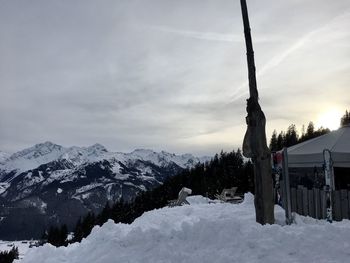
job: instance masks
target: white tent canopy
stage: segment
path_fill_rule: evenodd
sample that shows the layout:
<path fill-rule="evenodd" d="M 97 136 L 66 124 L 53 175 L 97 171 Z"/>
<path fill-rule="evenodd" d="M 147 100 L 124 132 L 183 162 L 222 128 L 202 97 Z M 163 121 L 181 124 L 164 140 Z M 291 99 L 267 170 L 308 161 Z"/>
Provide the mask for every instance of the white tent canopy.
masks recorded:
<path fill-rule="evenodd" d="M 313 139 L 304 142 L 293 146 L 288 148 L 288 163 L 289 167 L 322 167 L 323 163 L 323 149 L 328 149 L 332 152 L 333 166 L 336 167 L 350 167 L 350 126 L 348 125 L 337 130 Z"/>

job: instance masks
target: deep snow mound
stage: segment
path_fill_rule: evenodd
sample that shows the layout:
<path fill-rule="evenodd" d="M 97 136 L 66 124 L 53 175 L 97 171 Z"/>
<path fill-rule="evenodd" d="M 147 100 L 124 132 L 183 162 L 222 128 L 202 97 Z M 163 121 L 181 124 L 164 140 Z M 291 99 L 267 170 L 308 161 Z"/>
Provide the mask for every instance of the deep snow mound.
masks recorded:
<path fill-rule="evenodd" d="M 278 224 L 261 226 L 255 222 L 254 206 L 252 195 L 246 195 L 244 203 L 236 205 L 224 203 L 208 203 L 206 198 L 192 197 L 193 201 L 191 205 L 179 207 L 158 209 L 145 213 L 131 224 L 116 224 L 110 220 L 101 227 L 95 227 L 89 237 L 66 248 L 56 248 L 47 244 L 43 247 L 31 249 L 20 263 L 56 263 L 63 262 L 78 263 L 82 262 L 89 263 L 101 262 L 105 263 L 126 262 L 189 262 L 194 263 L 211 262 L 279 262 L 347 262 L 350 255 L 350 221 L 346 220 L 332 224 L 308 218 L 297 216 L 297 223 L 290 226 L 283 226 Z M 283 222 L 283 210 L 276 206 L 276 216 L 277 222 Z"/>

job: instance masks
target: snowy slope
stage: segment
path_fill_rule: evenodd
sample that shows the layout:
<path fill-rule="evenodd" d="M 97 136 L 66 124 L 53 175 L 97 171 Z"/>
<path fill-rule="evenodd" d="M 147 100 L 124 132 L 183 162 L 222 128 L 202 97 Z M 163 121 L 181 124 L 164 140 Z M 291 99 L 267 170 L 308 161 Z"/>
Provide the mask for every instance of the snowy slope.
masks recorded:
<path fill-rule="evenodd" d="M 146 262 L 182 262 L 199 263 L 206 262 L 210 263 L 245 262 L 279 263 L 284 262 L 337 262 L 341 263 L 349 261 L 350 237 L 350 220 L 330 224 L 326 222 L 300 216 L 296 217 L 296 224 L 289 226 L 283 225 L 283 210 L 276 206 L 276 220 L 278 224 L 262 226 L 255 222 L 253 195 L 245 195 L 245 201 L 240 205 L 224 204 L 203 204 L 197 196 L 190 206 L 167 208 L 147 212 L 130 225 L 122 224 L 114 224 L 111 220 L 101 227 L 95 227 L 90 235 L 80 243 L 76 243 L 66 247 L 56 248 L 47 244 L 42 247 L 30 249 L 21 263 L 61 263 L 65 262 L 76 263 L 83 262 L 87 263 Z"/>
<path fill-rule="evenodd" d="M 13 241 L 6 241 L 0 240 L 0 250 L 1 252 L 10 250 L 14 247 L 17 247 L 19 252 L 19 257 L 21 260 L 30 248 L 31 244 L 35 244 L 36 241 L 32 240 Z"/>
<path fill-rule="evenodd" d="M 6 159 L 11 155 L 5 152 L 0 151 L 0 163 L 6 160 Z"/>

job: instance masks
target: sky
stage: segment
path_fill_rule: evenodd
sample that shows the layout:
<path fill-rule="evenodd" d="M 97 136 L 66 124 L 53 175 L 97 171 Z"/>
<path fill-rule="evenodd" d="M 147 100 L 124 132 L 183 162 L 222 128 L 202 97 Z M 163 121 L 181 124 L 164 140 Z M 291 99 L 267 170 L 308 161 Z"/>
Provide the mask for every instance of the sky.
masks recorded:
<path fill-rule="evenodd" d="M 228 151 L 241 147 L 246 128 L 245 119 L 245 106 L 248 93 L 246 55 L 240 6 L 239 0 L 59 0 L 0 0 L 0 150 L 11 153 L 44 141 L 51 141 L 64 146 L 87 146 L 99 142 L 112 151 L 131 151 L 137 148 L 145 148 L 180 153 L 192 153 L 198 155 L 211 155 L 221 150 Z M 254 48 L 260 104 L 267 118 L 266 130 L 269 138 L 273 130 L 286 130 L 290 124 L 295 124 L 299 130 L 311 120 L 318 126 L 329 126 L 350 108 L 350 2 L 346 0 L 331 1 L 327 0 L 247 0 Z"/>

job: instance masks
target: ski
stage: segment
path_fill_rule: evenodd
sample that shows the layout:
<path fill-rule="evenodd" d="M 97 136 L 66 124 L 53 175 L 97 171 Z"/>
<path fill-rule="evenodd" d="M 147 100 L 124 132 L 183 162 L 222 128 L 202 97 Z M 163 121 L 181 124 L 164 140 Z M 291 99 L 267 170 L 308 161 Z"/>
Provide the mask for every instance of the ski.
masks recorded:
<path fill-rule="evenodd" d="M 333 166 L 332 162 L 331 151 L 327 149 L 326 148 L 323 152 L 324 163 L 323 168 L 324 168 L 325 180 L 325 184 L 324 188 L 326 201 L 326 217 L 327 221 L 331 223 L 332 221 L 332 200 L 333 180 Z"/>

